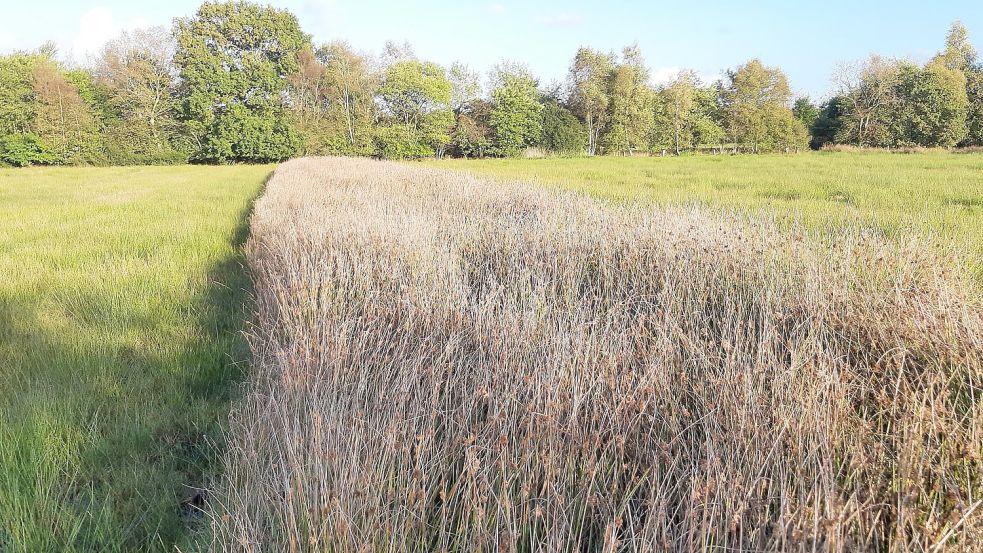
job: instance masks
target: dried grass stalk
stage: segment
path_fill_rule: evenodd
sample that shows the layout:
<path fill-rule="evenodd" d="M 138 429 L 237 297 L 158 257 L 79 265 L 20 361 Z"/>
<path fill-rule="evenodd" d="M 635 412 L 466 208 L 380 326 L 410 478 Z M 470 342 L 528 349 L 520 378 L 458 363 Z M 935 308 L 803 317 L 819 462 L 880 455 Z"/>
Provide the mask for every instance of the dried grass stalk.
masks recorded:
<path fill-rule="evenodd" d="M 431 169 L 364 160 L 303 158 L 280 166 L 255 209 L 248 252 L 258 307 L 251 343 L 255 361 L 247 394 L 234 411 L 226 471 L 211 512 L 217 551 L 890 551 L 973 550 L 983 540 L 980 401 L 983 360 L 983 313 L 978 289 L 954 269 L 961 261 L 915 240 L 889 243 L 858 231 L 823 240 L 765 219 L 678 209 L 621 208 L 521 184 L 506 185 Z"/>

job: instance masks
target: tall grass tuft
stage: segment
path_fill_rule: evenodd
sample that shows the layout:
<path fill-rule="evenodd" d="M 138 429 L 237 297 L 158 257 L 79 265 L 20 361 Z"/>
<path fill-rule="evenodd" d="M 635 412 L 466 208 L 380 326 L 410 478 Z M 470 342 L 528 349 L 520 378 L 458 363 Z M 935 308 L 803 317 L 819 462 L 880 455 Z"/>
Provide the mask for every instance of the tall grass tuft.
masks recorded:
<path fill-rule="evenodd" d="M 280 166 L 254 211 L 248 254 L 259 306 L 251 336 L 254 370 L 247 394 L 234 411 L 225 475 L 211 508 L 215 551 L 971 551 L 983 541 L 983 415 L 983 305 L 978 288 L 959 270 L 963 260 L 913 239 L 889 242 L 858 230 L 823 240 L 766 219 L 677 208 L 614 207 L 577 195 L 410 166 L 363 160 L 301 159 Z"/>

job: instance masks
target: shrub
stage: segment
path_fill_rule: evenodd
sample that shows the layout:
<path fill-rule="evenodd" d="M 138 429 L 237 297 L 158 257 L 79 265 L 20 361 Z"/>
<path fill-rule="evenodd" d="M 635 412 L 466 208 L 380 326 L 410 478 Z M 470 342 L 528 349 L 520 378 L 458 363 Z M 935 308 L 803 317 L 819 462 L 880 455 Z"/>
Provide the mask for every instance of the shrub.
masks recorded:
<path fill-rule="evenodd" d="M 34 165 L 54 164 L 58 158 L 50 149 L 37 135 L 26 133 L 19 133 L 0 137 L 0 162 L 16 167 L 24 167 Z"/>
<path fill-rule="evenodd" d="M 378 128 L 375 135 L 376 152 L 379 158 L 391 160 L 412 159 L 420 159 L 434 156 L 434 149 L 427 144 L 422 142 L 419 134 L 413 126 L 397 124 Z"/>

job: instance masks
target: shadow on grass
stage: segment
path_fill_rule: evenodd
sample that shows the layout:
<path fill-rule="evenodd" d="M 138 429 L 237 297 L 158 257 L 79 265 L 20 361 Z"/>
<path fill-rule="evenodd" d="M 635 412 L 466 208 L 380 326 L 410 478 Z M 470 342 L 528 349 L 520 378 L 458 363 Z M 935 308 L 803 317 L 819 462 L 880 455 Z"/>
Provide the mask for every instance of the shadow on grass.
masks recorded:
<path fill-rule="evenodd" d="M 151 318 L 123 318 L 114 325 L 98 320 L 107 329 L 119 329 L 119 340 L 91 341 L 56 330 L 42 304 L 42 296 L 0 297 L 0 552 L 43 551 L 173 551 L 175 544 L 184 544 L 200 522 L 198 507 L 205 499 L 200 491 L 220 468 L 223 429 L 234 392 L 248 361 L 248 348 L 243 335 L 251 296 L 251 281 L 246 271 L 243 249 L 255 197 L 238 215 L 236 227 L 229 237 L 233 251 L 207 269 L 207 283 L 186 308 L 185 316 L 193 330 L 187 343 L 163 345 L 170 333 Z M 81 306 L 95 306 L 98 313 L 116 313 L 112 300 L 89 291 L 70 290 L 67 295 Z"/>

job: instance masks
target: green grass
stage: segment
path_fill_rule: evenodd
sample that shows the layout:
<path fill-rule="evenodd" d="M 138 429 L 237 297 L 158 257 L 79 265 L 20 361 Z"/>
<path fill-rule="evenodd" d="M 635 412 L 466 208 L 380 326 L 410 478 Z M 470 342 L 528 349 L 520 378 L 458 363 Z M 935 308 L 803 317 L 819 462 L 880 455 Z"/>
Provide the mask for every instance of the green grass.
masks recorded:
<path fill-rule="evenodd" d="M 271 168 L 258 166 L 221 167 L 0 169 L 0 551 L 105 551 L 170 550 L 187 537 L 195 518 L 193 488 L 206 482 L 221 422 L 226 418 L 232 388 L 247 352 L 241 337 L 249 281 L 242 268 L 240 246 L 245 237 L 248 212 Z"/>
<path fill-rule="evenodd" d="M 931 233 L 947 242 L 962 242 L 983 251 L 983 155 L 936 152 L 904 155 L 880 152 L 814 153 L 795 155 L 725 156 L 700 156 L 637 158 L 602 157 L 598 158 L 479 160 L 445 160 L 431 163 L 436 166 L 495 176 L 504 179 L 533 180 L 615 201 L 636 201 L 660 203 L 689 203 L 749 211 L 764 210 L 793 218 L 811 227 L 862 224 L 891 234 L 903 228 Z"/>

